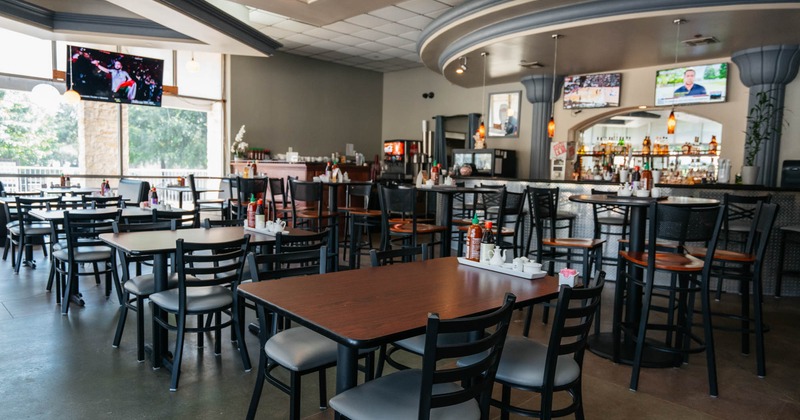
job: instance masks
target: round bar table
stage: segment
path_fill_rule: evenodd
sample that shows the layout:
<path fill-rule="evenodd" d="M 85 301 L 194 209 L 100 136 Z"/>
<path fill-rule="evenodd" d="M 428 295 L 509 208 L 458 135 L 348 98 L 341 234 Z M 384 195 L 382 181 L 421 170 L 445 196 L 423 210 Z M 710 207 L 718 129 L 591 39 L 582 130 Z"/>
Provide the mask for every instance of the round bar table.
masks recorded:
<path fill-rule="evenodd" d="M 626 197 L 609 194 L 596 194 L 594 195 L 573 195 L 569 197 L 570 201 L 581 203 L 623 206 L 630 207 L 629 250 L 641 252 L 645 250 L 647 218 L 647 211 L 650 204 L 656 201 L 660 204 L 676 206 L 698 207 L 719 205 L 720 201 L 715 199 L 676 196 L 655 198 L 647 197 Z M 599 356 L 607 359 L 614 360 L 614 337 L 618 336 L 620 325 L 612 325 L 613 331 L 602 333 L 589 337 L 588 342 L 589 350 Z M 641 303 L 642 290 L 632 282 L 628 282 L 628 290 L 624 313 L 625 322 L 636 323 L 641 317 L 642 301 Z M 645 349 L 643 356 L 642 367 L 676 367 L 676 360 L 675 355 Z M 620 348 L 619 362 L 630 365 L 632 363 L 635 350 L 635 342 L 623 336 Z M 644 274 L 642 268 L 637 268 L 634 273 L 635 277 L 640 277 Z"/>

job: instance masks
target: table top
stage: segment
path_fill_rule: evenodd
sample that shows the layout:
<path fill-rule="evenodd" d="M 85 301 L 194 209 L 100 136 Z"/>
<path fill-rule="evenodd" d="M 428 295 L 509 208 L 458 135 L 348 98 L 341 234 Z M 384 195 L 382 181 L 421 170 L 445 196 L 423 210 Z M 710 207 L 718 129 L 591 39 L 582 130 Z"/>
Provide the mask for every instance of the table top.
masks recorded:
<path fill-rule="evenodd" d="M 89 214 L 107 214 L 111 217 L 116 217 L 118 209 L 116 208 L 102 208 L 98 209 L 86 209 L 64 210 L 52 210 L 34 209 L 29 212 L 30 215 L 38 219 L 46 221 L 59 221 L 64 219 L 64 212 L 69 211 L 70 213 Z M 142 209 L 138 207 L 130 207 L 122 209 L 122 213 L 123 217 L 151 216 L 153 211 L 149 209 Z"/>
<path fill-rule="evenodd" d="M 187 242 L 196 243 L 218 243 L 231 241 L 242 238 L 245 233 L 250 235 L 250 245 L 261 245 L 275 242 L 275 236 L 263 234 L 251 231 L 245 231 L 243 227 L 219 227 L 215 228 L 180 229 L 173 231 L 167 231 L 163 230 L 157 231 L 114 233 L 106 233 L 99 235 L 99 238 L 110 245 L 132 254 L 154 254 L 174 252 L 176 248 L 176 239 L 182 239 Z M 285 228 L 289 234 L 302 235 L 307 234 L 311 236 L 313 232 L 291 228 Z"/>
<path fill-rule="evenodd" d="M 329 181 L 318 181 L 321 183 L 326 186 L 333 187 L 339 186 L 356 185 L 366 185 L 373 184 L 373 182 L 371 181 L 357 181 L 352 180 L 348 181 L 335 182 Z"/>
<path fill-rule="evenodd" d="M 498 193 L 502 190 L 500 189 L 477 187 L 447 186 L 443 185 L 436 185 L 432 186 L 425 186 L 416 188 L 420 191 L 430 191 L 443 194 L 470 193 Z"/>
<path fill-rule="evenodd" d="M 368 268 L 325 274 L 249 283 L 239 286 L 240 293 L 281 313 L 290 314 L 298 322 L 342 344 L 358 347 L 367 347 L 413 336 L 424 332 L 429 312 L 437 312 L 443 319 L 456 318 L 487 312 L 501 307 L 506 292 L 514 293 L 517 297 L 516 305 L 520 307 L 555 298 L 558 293 L 558 277 L 550 276 L 534 280 L 528 280 L 491 271 L 459 264 L 455 256 L 419 262 Z"/>
<path fill-rule="evenodd" d="M 187 192 L 191 192 L 191 186 L 168 185 L 166 186 L 157 187 L 157 188 L 164 189 L 171 191 L 186 193 Z M 216 192 L 220 192 L 224 191 L 220 189 L 198 188 L 195 190 L 199 193 Z"/>
<path fill-rule="evenodd" d="M 47 194 L 87 194 L 94 193 L 100 191 L 100 188 L 86 187 L 54 187 L 50 188 L 43 188 L 38 190 L 41 192 Z"/>
<path fill-rule="evenodd" d="M 678 196 L 671 196 L 665 199 L 658 199 L 650 197 L 624 197 L 606 194 L 596 194 L 592 195 L 573 195 L 569 197 L 570 201 L 583 203 L 615 205 L 635 207 L 646 207 L 656 201 L 661 204 L 676 206 L 690 206 L 694 207 L 701 206 L 713 206 L 717 205 L 721 202 L 716 199 L 701 198 Z"/>

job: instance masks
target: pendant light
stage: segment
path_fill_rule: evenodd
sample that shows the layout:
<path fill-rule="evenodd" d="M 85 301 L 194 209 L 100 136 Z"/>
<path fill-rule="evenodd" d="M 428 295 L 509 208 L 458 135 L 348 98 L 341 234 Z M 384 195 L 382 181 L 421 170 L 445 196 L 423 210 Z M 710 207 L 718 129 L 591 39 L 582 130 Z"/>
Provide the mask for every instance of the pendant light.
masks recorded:
<path fill-rule="evenodd" d="M 673 101 L 672 109 L 667 121 L 667 134 L 674 134 L 677 123 L 675 115 L 675 106 Z M 676 19 L 672 22 L 677 25 L 676 33 L 675 54 L 675 64 L 677 67 L 678 57 L 678 52 L 680 36 L 680 25 L 686 22 L 686 20 L 680 19 Z"/>
<path fill-rule="evenodd" d="M 190 73 L 198 73 L 200 70 L 200 64 L 199 62 L 195 60 L 194 52 L 192 52 L 191 60 L 186 63 L 186 70 Z"/>
<path fill-rule="evenodd" d="M 554 108 L 555 97 L 556 81 L 557 50 L 558 40 L 562 35 L 557 34 L 553 34 L 552 37 L 555 43 L 554 55 L 553 70 L 553 74 L 551 92 L 551 112 L 550 119 L 547 126 L 548 137 L 552 139 L 555 133 Z"/>
<path fill-rule="evenodd" d="M 489 54 L 488 52 L 482 52 L 481 55 L 483 58 L 483 78 L 482 99 L 481 116 L 481 120 L 480 124 L 478 128 L 478 133 L 482 141 L 485 140 L 486 132 L 486 128 L 484 122 L 484 113 L 486 110 L 485 106 L 486 96 L 486 61 Z"/>
<path fill-rule="evenodd" d="M 72 55 L 69 58 L 70 82 L 70 89 L 66 91 L 63 95 L 63 99 L 65 103 L 70 104 L 75 104 L 80 102 L 81 98 L 80 94 L 74 90 L 74 80 L 73 65 Z"/>

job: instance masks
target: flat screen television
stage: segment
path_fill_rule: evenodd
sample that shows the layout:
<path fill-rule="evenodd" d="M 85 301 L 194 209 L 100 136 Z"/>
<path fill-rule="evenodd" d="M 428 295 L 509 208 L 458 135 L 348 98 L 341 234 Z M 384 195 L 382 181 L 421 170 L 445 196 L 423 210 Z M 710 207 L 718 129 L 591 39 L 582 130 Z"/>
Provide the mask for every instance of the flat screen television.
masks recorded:
<path fill-rule="evenodd" d="M 656 82 L 655 105 L 662 106 L 707 103 L 726 102 L 726 96 L 728 69 L 728 63 L 713 64 L 681 67 L 656 71 Z"/>
<path fill-rule="evenodd" d="M 580 109 L 614 107 L 619 107 L 620 101 L 621 73 L 605 73 L 603 74 L 598 74 L 574 76 L 566 76 L 564 80 L 564 96 L 563 105 L 564 109 Z"/>
<path fill-rule="evenodd" d="M 73 89 L 79 93 L 82 99 L 87 100 L 157 106 L 161 106 L 163 87 L 164 60 L 130 55 L 75 46 L 68 46 L 68 58 L 66 79 L 67 89 Z"/>

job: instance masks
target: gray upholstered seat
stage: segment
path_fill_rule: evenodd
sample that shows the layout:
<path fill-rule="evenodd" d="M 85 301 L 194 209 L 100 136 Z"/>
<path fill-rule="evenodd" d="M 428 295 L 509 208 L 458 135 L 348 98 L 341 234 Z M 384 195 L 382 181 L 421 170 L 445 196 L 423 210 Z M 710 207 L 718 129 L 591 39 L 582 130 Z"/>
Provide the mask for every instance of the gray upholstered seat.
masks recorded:
<path fill-rule="evenodd" d="M 82 248 L 74 253 L 76 263 L 77 262 L 92 262 L 106 260 L 110 259 L 112 255 L 112 251 L 110 249 L 101 247 L 89 247 L 85 248 Z M 54 252 L 53 257 L 62 261 L 69 261 L 68 249 L 61 249 Z"/>
<path fill-rule="evenodd" d="M 154 275 L 150 273 L 132 278 L 123 284 L 126 291 L 134 295 L 141 296 L 147 296 L 155 292 L 155 286 Z M 178 287 L 178 277 L 177 273 L 173 273 L 168 279 L 167 289 L 172 289 Z"/>
<path fill-rule="evenodd" d="M 47 235 L 51 233 L 51 229 L 49 224 L 32 223 L 34 224 L 26 224 L 24 228 L 25 228 L 25 234 L 30 236 L 37 235 Z M 20 235 L 20 227 L 18 223 L 15 225 L 7 227 L 14 235 Z"/>
<path fill-rule="evenodd" d="M 339 413 L 352 420 L 368 419 L 395 420 L 406 420 L 417 419 L 420 402 L 420 390 L 422 379 L 422 371 L 414 369 L 397 372 L 368 382 L 337 395 L 330 400 L 330 406 Z M 477 401 L 473 399 L 457 405 L 431 409 L 431 419 L 445 419 L 460 420 L 479 419 L 481 413 Z M 442 394 L 460 390 L 460 385 L 453 383 L 433 385 L 433 391 L 434 395 Z"/>
<path fill-rule="evenodd" d="M 417 336 L 395 342 L 392 344 L 410 352 L 420 355 L 424 354 L 425 342 L 425 333 Z M 441 345 L 450 344 L 458 344 L 467 342 L 469 338 L 467 334 L 461 333 L 449 333 L 447 334 L 441 334 L 438 339 L 438 343 Z"/>
<path fill-rule="evenodd" d="M 507 337 L 496 376 L 496 380 L 529 387 L 540 387 L 544 385 L 544 371 L 548 347 L 524 337 Z M 580 377 L 580 368 L 574 358 L 569 355 L 561 355 L 558 359 L 554 381 L 555 387 L 570 384 Z M 462 366 L 471 364 L 476 358 L 474 356 L 460 360 L 457 365 Z"/>
<path fill-rule="evenodd" d="M 627 223 L 624 218 L 620 217 L 615 217 L 609 216 L 607 217 L 598 217 L 597 220 L 598 223 L 603 224 L 619 226 L 625 225 Z"/>
<path fill-rule="evenodd" d="M 222 286 L 208 286 L 206 287 L 193 287 L 187 289 L 187 304 L 186 309 L 188 313 L 212 311 L 226 306 L 232 304 L 233 299 L 231 291 L 227 288 Z M 179 288 L 164 291 L 150 295 L 150 300 L 161 308 L 170 312 L 177 312 L 179 305 Z"/>
<path fill-rule="evenodd" d="M 270 338 L 265 345 L 267 357 L 290 370 L 303 371 L 327 364 L 336 362 L 337 356 L 337 343 L 305 327 L 294 327 L 277 334 Z"/>

